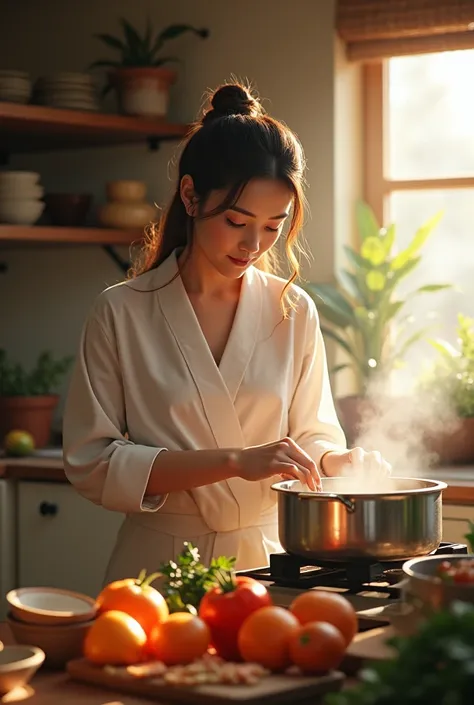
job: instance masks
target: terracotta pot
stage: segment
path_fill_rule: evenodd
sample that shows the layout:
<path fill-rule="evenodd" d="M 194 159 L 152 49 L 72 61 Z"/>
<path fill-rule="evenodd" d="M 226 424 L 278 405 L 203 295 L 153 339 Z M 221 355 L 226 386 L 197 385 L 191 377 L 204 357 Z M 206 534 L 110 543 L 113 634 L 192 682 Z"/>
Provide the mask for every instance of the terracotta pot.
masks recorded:
<path fill-rule="evenodd" d="M 425 434 L 424 440 L 426 448 L 437 456 L 437 461 L 440 465 L 459 464 L 472 464 L 474 461 L 474 418 L 459 418 L 459 424 L 454 428 L 449 430 L 445 433 L 438 432 L 432 436 L 428 433 Z"/>
<path fill-rule="evenodd" d="M 406 409 L 410 407 L 410 400 L 403 396 L 393 396 L 381 397 L 376 400 L 357 395 L 342 397 L 335 400 L 336 407 L 340 422 L 345 434 L 348 445 L 352 446 L 358 441 L 365 441 L 360 437 L 372 429 L 377 428 L 379 433 L 385 435 L 387 440 L 395 442 L 404 441 L 406 434 Z M 420 436 L 422 431 L 420 428 Z"/>
<path fill-rule="evenodd" d="M 121 112 L 130 115 L 153 117 L 165 117 L 168 111 L 169 97 L 169 89 L 175 81 L 177 76 L 176 72 L 169 69 L 156 67 L 144 67 L 142 68 L 120 68 L 111 73 L 110 78 L 118 93 Z"/>
<path fill-rule="evenodd" d="M 29 397 L 20 396 L 6 397 L 0 397 L 0 444 L 8 432 L 12 430 L 22 430 L 28 432 L 34 437 L 36 448 L 42 448 L 49 444 L 50 439 L 53 414 L 59 400 L 59 395 L 45 395 Z"/>

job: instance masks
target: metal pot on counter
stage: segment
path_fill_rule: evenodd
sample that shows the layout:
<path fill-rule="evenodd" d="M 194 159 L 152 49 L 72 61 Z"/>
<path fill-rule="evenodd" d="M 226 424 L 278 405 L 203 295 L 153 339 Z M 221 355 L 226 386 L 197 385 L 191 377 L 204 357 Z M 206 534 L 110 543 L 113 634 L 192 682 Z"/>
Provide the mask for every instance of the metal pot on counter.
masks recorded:
<path fill-rule="evenodd" d="M 383 561 L 395 561 L 427 555 L 438 547 L 442 538 L 442 491 L 447 487 L 446 483 L 423 479 L 401 478 L 382 478 L 377 482 L 377 492 L 368 492 L 361 479 L 346 477 L 322 479 L 322 492 L 311 492 L 297 480 L 278 482 L 271 487 L 278 493 L 278 515 L 280 543 L 286 552 L 302 558 L 337 561 L 368 559 Z"/>

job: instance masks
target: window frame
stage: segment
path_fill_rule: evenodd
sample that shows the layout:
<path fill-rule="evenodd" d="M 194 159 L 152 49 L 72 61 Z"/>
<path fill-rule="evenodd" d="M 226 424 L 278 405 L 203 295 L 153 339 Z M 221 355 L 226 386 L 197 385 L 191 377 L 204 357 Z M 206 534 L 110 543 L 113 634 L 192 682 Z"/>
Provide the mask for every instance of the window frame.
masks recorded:
<path fill-rule="evenodd" d="M 388 146 L 388 127 L 389 115 L 387 94 L 388 90 L 388 59 L 365 64 L 362 69 L 363 109 L 363 197 L 373 210 L 378 220 L 382 225 L 387 219 L 389 198 L 392 192 L 422 190 L 436 190 L 474 188 L 474 176 L 399 180 L 387 177 L 389 151 Z"/>

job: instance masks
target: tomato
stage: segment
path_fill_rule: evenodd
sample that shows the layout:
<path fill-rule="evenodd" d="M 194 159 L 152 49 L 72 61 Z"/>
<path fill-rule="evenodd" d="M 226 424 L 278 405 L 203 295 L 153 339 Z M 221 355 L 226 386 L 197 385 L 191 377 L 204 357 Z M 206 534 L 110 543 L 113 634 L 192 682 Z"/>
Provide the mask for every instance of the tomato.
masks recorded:
<path fill-rule="evenodd" d="M 344 637 L 336 627 L 326 622 L 311 622 L 302 627 L 290 638 L 289 651 L 292 663 L 299 667 L 303 673 L 321 673 L 337 668 L 340 664 L 344 656 L 346 645 Z"/>
<path fill-rule="evenodd" d="M 453 575 L 453 580 L 455 584 L 474 584 L 474 569 L 466 567 L 461 567 L 454 570 Z"/>
<path fill-rule="evenodd" d="M 347 599 L 336 593 L 326 591 L 314 590 L 309 590 L 296 597 L 290 605 L 289 609 L 295 616 L 302 625 L 312 622 L 326 622 L 331 624 L 337 628 L 345 638 L 346 646 L 350 644 L 358 630 L 358 621 L 356 613 L 354 609 Z"/>
<path fill-rule="evenodd" d="M 238 635 L 240 628 L 247 617 L 261 607 L 272 605 L 272 601 L 266 588 L 256 580 L 242 576 L 235 577 L 230 573 L 226 575 L 222 574 L 220 580 L 221 584 L 207 592 L 201 601 L 199 609 L 199 615 L 209 626 L 211 633 L 211 640 L 218 656 L 230 661 L 236 661 L 241 660 L 238 645 Z"/>
<path fill-rule="evenodd" d="M 291 664 L 289 649 L 290 638 L 300 629 L 299 621 L 287 610 L 278 606 L 266 606 L 252 613 L 244 622 L 239 632 L 238 639 L 238 644 L 241 655 L 245 661 L 257 663 L 270 670 L 283 670 Z"/>
<path fill-rule="evenodd" d="M 209 648 L 210 640 L 210 631 L 206 623 L 198 617 L 186 612 L 177 612 L 170 615 L 168 619 L 157 625 L 153 631 L 149 641 L 148 653 L 158 660 L 169 666 L 181 664 L 185 665 L 203 656 Z"/>
<path fill-rule="evenodd" d="M 83 647 L 84 656 L 93 663 L 99 665 L 132 665 L 144 660 L 145 654 L 144 650 L 147 640 L 146 634 L 138 622 L 130 616 L 120 611 L 112 610 L 98 616 L 86 634 Z"/>
<path fill-rule="evenodd" d="M 126 579 L 113 582 L 106 586 L 98 596 L 96 602 L 99 615 L 110 610 L 118 610 L 128 614 L 139 622 L 145 632 L 149 636 L 156 625 L 166 619 L 169 613 L 166 601 L 159 591 L 149 585 L 158 574 L 153 574 L 146 578 L 146 572 L 142 571 L 137 579 Z"/>

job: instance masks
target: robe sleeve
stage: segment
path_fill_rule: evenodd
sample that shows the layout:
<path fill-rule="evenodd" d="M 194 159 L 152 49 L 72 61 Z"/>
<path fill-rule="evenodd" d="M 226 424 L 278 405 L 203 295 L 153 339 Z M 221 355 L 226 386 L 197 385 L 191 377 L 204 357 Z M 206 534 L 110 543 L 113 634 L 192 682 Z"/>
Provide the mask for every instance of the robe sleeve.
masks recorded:
<path fill-rule="evenodd" d="M 83 329 L 79 349 L 71 379 L 65 406 L 63 421 L 63 454 L 65 475 L 77 491 L 87 499 L 109 510 L 126 513 L 159 510 L 168 496 L 144 497 L 154 459 L 164 448 L 136 444 L 126 438 L 126 414 L 122 379 L 114 332 L 95 306 Z"/>
<path fill-rule="evenodd" d="M 346 439 L 337 417 L 330 384 L 325 347 L 319 323 L 318 314 L 314 303 L 308 296 L 307 301 L 307 319 L 305 329 L 305 350 L 302 367 L 289 411 L 289 436 L 311 456 L 321 472 L 321 458 L 327 451 L 346 449 Z"/>

